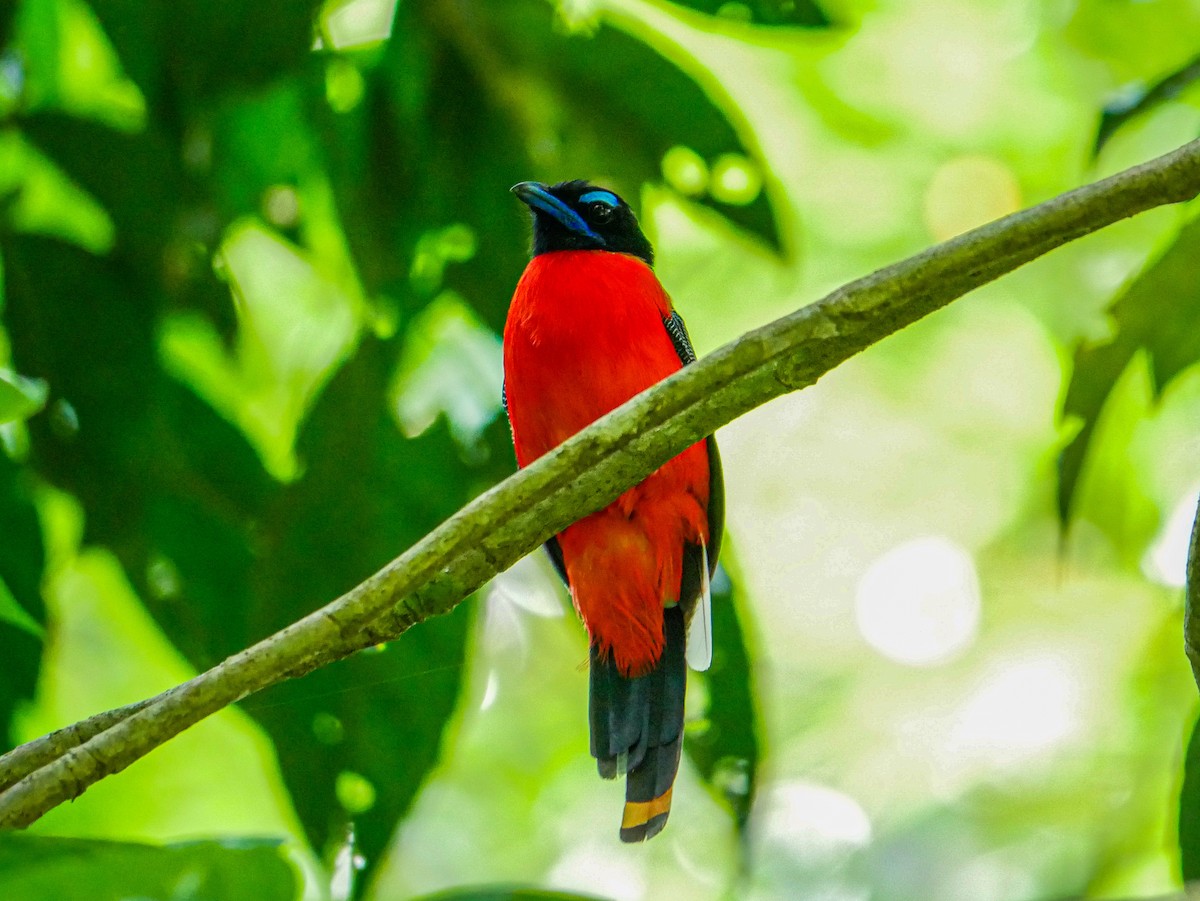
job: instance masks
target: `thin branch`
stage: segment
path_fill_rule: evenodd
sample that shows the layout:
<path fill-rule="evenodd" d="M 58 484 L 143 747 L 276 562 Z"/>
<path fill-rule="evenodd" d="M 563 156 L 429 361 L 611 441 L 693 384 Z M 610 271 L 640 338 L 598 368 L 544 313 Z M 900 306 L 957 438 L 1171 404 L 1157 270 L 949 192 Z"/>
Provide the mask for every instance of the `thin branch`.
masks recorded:
<path fill-rule="evenodd" d="M 332 603 L 152 701 L 23 778 L 0 795 L 0 827 L 22 827 L 107 775 L 118 772 L 190 725 L 249 694 L 378 641 L 393 639 L 415 623 L 448 611 L 485 582 L 580 517 L 601 508 L 674 455 L 731 420 L 776 397 L 811 384 L 846 359 L 974 289 L 1063 244 L 1148 209 L 1192 199 L 1200 193 L 1200 144 L 1199 140 L 1155 160 L 975 230 L 838 289 L 820 301 L 747 334 L 626 403 L 537 462 L 477 498 L 379 572 Z"/>

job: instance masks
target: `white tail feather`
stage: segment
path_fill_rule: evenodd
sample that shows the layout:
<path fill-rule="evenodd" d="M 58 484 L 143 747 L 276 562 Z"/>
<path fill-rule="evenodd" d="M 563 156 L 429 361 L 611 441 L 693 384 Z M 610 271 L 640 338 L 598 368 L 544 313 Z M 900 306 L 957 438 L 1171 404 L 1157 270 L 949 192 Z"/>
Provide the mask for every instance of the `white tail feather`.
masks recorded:
<path fill-rule="evenodd" d="M 695 671 L 706 671 L 711 664 L 712 652 L 711 591 L 709 572 L 709 564 L 706 543 L 701 539 L 701 584 L 699 597 L 689 625 L 686 647 L 686 658 L 688 666 Z"/>

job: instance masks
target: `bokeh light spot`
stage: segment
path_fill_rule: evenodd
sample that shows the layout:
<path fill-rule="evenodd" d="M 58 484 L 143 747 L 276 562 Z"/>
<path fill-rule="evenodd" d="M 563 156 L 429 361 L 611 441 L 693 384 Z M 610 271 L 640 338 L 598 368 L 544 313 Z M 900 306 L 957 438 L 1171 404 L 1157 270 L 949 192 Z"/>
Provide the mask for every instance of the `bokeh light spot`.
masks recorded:
<path fill-rule="evenodd" d="M 754 163 L 742 155 L 730 153 L 719 156 L 712 165 L 710 194 L 720 202 L 733 205 L 746 205 L 752 203 L 758 196 L 762 188 L 762 176 Z"/>
<path fill-rule="evenodd" d="M 340 719 L 333 714 L 323 711 L 314 715 L 312 722 L 312 731 L 316 739 L 322 744 L 329 746 L 337 745 L 345 739 L 345 729 Z"/>
<path fill-rule="evenodd" d="M 335 794 L 342 807 L 350 814 L 361 814 L 366 812 L 374 806 L 376 801 L 376 790 L 372 783 L 360 774 L 347 770 L 339 773 L 335 781 Z"/>
<path fill-rule="evenodd" d="M 911 540 L 888 551 L 873 562 L 859 582 L 856 599 L 856 613 L 859 629 L 868 643 L 890 660 L 914 666 L 932 666 L 950 661 L 972 643 L 978 631 L 980 615 L 980 589 L 972 558 L 960 546 L 942 537 L 932 536 Z"/>
<path fill-rule="evenodd" d="M 1021 192 L 1016 176 L 1010 168 L 998 160 L 980 155 L 967 155 L 949 161 L 935 171 L 924 197 L 924 214 L 927 230 L 937 240 L 944 240 L 1018 210 L 1021 205 Z"/>
<path fill-rule="evenodd" d="M 639 901 L 646 896 L 646 877 L 636 858 L 614 856 L 610 849 L 596 844 L 586 844 L 569 849 L 551 868 L 547 880 L 553 887 L 564 890 L 583 891 L 619 901 Z"/>
<path fill-rule="evenodd" d="M 665 152 L 662 162 L 662 171 L 669 185 L 677 191 L 688 196 L 698 196 L 703 194 L 708 186 L 709 174 L 706 162 L 697 152 L 685 146 L 677 145 Z"/>
<path fill-rule="evenodd" d="M 274 185 L 269 187 L 264 191 L 262 203 L 264 217 L 272 224 L 280 228 L 294 228 L 299 224 L 300 216 L 300 200 L 296 189 L 289 185 Z"/>
<path fill-rule="evenodd" d="M 1057 745 L 1075 730 L 1079 717 L 1079 688 L 1070 664 L 1061 658 L 1040 656 L 1013 661 L 991 674 L 961 708 L 951 737 L 956 753 L 985 758 L 990 765 L 1018 764 Z"/>
<path fill-rule="evenodd" d="M 339 58 L 330 61 L 326 68 L 326 100 L 335 112 L 346 113 L 354 109 L 362 99 L 365 89 L 365 83 L 362 75 L 357 66 L 348 60 Z"/>
<path fill-rule="evenodd" d="M 787 851 L 794 859 L 818 864 L 842 857 L 869 844 L 872 832 L 870 819 L 860 804 L 847 794 L 825 786 L 797 779 L 771 785 L 764 793 L 756 807 L 754 827 L 757 841 L 778 851 Z"/>

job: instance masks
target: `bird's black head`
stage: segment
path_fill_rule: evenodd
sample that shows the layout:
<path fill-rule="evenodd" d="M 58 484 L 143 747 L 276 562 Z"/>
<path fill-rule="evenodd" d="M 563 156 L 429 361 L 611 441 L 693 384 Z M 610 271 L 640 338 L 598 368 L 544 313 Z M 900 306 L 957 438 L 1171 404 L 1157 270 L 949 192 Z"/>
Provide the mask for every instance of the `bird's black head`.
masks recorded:
<path fill-rule="evenodd" d="M 634 255 L 653 265 L 653 251 L 629 206 L 615 193 L 581 180 L 575 180 L 548 186 L 534 182 L 521 182 L 510 190 L 530 208 L 533 215 L 533 255 L 554 251 L 595 249 Z"/>

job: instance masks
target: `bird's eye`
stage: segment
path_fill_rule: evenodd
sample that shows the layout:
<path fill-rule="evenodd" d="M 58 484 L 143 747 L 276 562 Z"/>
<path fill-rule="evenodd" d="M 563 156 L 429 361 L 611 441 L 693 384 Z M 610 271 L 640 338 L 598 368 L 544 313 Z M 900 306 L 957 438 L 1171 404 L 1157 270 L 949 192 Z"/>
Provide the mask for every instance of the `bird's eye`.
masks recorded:
<path fill-rule="evenodd" d="M 597 223 L 606 223 L 611 219 L 614 211 L 613 207 L 601 201 L 590 203 L 589 208 L 590 218 Z"/>

